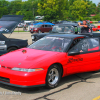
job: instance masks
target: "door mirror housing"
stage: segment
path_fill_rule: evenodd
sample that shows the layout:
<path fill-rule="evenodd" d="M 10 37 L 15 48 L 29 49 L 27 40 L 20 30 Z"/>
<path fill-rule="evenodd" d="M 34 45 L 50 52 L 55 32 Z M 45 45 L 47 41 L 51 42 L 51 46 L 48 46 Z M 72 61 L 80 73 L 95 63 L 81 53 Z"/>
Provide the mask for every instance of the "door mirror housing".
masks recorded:
<path fill-rule="evenodd" d="M 70 56 L 79 55 L 80 53 L 81 52 L 73 51 L 75 52 L 72 51 L 70 52 L 68 52 L 69 57 Z"/>

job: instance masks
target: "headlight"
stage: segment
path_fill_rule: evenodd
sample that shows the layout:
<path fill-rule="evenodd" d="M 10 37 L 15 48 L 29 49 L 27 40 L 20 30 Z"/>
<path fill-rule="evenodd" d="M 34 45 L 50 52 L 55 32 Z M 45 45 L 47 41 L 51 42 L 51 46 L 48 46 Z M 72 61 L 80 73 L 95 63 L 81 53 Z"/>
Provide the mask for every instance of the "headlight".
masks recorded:
<path fill-rule="evenodd" d="M 0 41 L 0 44 L 5 44 L 5 41 Z"/>
<path fill-rule="evenodd" d="M 15 68 L 10 69 L 12 70 L 19 71 L 28 72 L 32 72 L 44 70 L 43 68 L 30 69 L 20 68 L 15 67 Z"/>
<path fill-rule="evenodd" d="M 32 36 L 32 39 L 35 39 L 35 36 Z"/>
<path fill-rule="evenodd" d="M 37 28 L 34 28 L 34 30 L 37 30 Z"/>

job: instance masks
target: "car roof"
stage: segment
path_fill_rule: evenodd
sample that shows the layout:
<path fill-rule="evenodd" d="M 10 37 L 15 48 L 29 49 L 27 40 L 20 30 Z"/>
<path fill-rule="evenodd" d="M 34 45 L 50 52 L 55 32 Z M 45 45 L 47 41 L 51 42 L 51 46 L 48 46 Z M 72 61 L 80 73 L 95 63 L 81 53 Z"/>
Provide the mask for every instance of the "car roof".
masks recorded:
<path fill-rule="evenodd" d="M 55 34 L 51 35 L 47 35 L 47 37 L 59 37 L 68 38 L 72 38 L 72 39 L 80 37 L 86 37 L 86 35 L 82 35 L 72 34 Z"/>
<path fill-rule="evenodd" d="M 68 22 L 69 23 L 65 23 L 61 24 L 63 23 L 57 24 L 54 25 L 63 26 L 69 26 L 67 25 L 74 26 L 78 26 L 78 23 Z"/>

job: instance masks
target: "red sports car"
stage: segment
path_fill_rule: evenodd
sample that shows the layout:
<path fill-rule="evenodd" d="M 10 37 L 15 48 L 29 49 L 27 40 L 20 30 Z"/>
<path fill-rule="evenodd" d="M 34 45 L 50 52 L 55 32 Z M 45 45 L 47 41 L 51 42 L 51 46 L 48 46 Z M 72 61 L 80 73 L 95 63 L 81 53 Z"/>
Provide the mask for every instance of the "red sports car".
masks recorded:
<path fill-rule="evenodd" d="M 44 86 L 44 85 L 49 88 L 53 88 L 57 86 L 62 76 L 63 77 L 72 74 L 78 73 L 91 71 L 95 71 L 100 69 L 100 46 L 99 37 L 87 37 L 84 35 L 58 34 L 60 35 L 57 34 L 53 35 L 49 35 L 37 41 L 26 48 L 18 49 L 20 50 L 13 51 L 0 57 L 0 83 L 18 87 L 25 87 Z"/>

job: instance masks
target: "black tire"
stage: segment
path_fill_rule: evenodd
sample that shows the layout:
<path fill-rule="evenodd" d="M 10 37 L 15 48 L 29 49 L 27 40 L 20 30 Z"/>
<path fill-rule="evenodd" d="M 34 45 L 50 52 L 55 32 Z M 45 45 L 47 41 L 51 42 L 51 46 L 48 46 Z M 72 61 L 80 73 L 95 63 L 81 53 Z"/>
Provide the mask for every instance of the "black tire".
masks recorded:
<path fill-rule="evenodd" d="M 9 52 L 10 52 L 15 50 L 19 48 L 13 47 L 10 48 L 6 51 Z"/>
<path fill-rule="evenodd" d="M 47 73 L 46 78 L 46 87 L 50 89 L 57 87 L 61 78 L 61 70 L 59 66 L 55 64 L 51 66 L 50 66 Z"/>
<path fill-rule="evenodd" d="M 32 34 L 34 33 L 32 32 L 31 32 Z"/>

